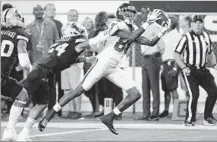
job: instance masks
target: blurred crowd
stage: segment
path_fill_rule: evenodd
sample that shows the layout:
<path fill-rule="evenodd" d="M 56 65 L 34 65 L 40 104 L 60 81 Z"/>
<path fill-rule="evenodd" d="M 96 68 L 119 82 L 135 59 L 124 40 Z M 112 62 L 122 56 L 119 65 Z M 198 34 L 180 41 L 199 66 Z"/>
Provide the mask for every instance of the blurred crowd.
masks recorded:
<path fill-rule="evenodd" d="M 186 93 L 187 97 L 188 92 L 182 78 L 179 74 L 179 69 L 174 61 L 173 52 L 183 34 L 190 30 L 191 17 L 184 17 L 180 19 L 178 16 L 173 15 L 169 17 L 172 21 L 172 25 L 170 31 L 153 47 L 146 46 L 141 47 L 142 61 L 142 79 L 143 103 L 143 116 L 134 119 L 139 120 L 157 121 L 161 118 L 169 116 L 169 110 L 172 97 L 174 103 L 175 99 L 179 99 L 179 95 L 177 91 L 178 85 L 180 80 L 181 87 Z M 29 33 L 31 46 L 29 46 L 29 55 L 32 64 L 47 53 L 50 46 L 61 37 L 61 28 L 65 26 L 59 21 L 55 17 L 57 11 L 54 4 L 50 3 L 44 6 L 40 5 L 36 5 L 33 9 L 34 20 L 30 24 L 26 25 L 26 31 Z M 98 83 L 93 86 L 93 88 L 83 94 L 89 98 L 92 108 L 92 112 L 84 116 L 81 111 L 82 99 L 81 97 L 76 98 L 64 107 L 57 117 L 67 117 L 73 119 L 78 119 L 84 117 L 98 117 L 103 115 L 104 101 L 105 98 L 112 98 L 115 107 L 117 105 L 123 100 L 123 94 L 122 89 L 115 85 L 105 78 L 102 78 Z M 54 76 L 50 76 L 49 81 L 49 93 L 52 94 L 50 98 L 47 110 L 51 109 L 59 98 L 61 98 L 68 90 L 76 88 L 77 86 L 91 66 L 91 63 L 78 63 L 63 71 L 58 73 Z M 99 31 L 101 31 L 104 25 L 100 25 L 106 12 L 102 11 L 96 15 L 95 19 L 88 17 L 85 18 L 82 24 L 86 29 L 89 38 L 96 36 Z M 152 9 L 145 6 L 141 8 L 135 20 L 136 27 L 140 27 L 146 19 L 148 14 Z M 79 12 L 75 9 L 70 9 L 66 15 L 67 22 L 78 22 L 79 18 Z M 150 26 L 148 30 L 143 34 L 151 39 L 154 35 L 160 31 L 159 25 L 157 23 Z M 1 102 L 2 115 L 7 115 L 14 100 L 8 99 Z M 129 65 L 129 58 L 133 52 L 130 49 L 127 55 L 124 59 L 121 68 L 126 69 Z M 23 77 L 23 72 L 14 70 L 11 76 L 20 81 Z M 97 55 L 100 51 L 100 48 L 99 51 L 92 51 L 86 50 L 82 56 L 88 57 Z M 165 107 L 161 114 L 160 110 L 160 95 L 164 95 L 165 101 L 164 100 Z M 4 4 L 2 10 L 13 6 L 9 4 Z M 31 108 L 36 102 L 29 102 L 27 108 Z M 115 18 L 115 15 L 110 14 L 107 18 Z M 160 87 L 164 92 L 164 94 L 160 94 Z M 151 93 L 153 98 L 152 105 L 151 104 Z M 123 118 L 120 115 L 118 119 Z M 137 44 L 136 46 L 141 46 Z"/>

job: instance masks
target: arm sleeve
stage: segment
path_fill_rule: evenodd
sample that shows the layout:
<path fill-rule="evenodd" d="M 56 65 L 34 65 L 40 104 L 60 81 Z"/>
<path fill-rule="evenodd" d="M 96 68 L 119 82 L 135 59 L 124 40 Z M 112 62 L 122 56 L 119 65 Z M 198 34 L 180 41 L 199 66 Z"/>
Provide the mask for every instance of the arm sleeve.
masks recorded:
<path fill-rule="evenodd" d="M 18 53 L 19 65 L 20 63 L 21 67 L 26 69 L 27 68 L 31 65 L 29 58 L 29 57 L 28 53 Z"/>
<path fill-rule="evenodd" d="M 175 49 L 175 52 L 179 53 L 180 55 L 185 48 L 186 48 L 187 44 L 187 37 L 185 36 L 183 36 L 180 40 L 178 44 Z"/>
<path fill-rule="evenodd" d="M 23 40 L 19 40 L 18 43 L 17 48 L 18 56 L 19 64 L 20 64 L 22 68 L 26 69 L 30 69 L 29 68 L 31 65 L 29 58 L 28 53 L 26 49 L 27 47 L 27 43 Z"/>

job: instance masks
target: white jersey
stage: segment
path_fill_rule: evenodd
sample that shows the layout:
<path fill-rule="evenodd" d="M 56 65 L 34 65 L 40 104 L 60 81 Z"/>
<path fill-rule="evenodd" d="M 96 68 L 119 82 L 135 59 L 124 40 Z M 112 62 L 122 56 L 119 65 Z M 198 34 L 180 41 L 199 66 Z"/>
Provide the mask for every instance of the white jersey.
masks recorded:
<path fill-rule="evenodd" d="M 120 30 L 123 30 L 131 32 L 133 31 L 133 28 L 131 28 L 123 21 L 117 20 L 119 21 L 113 21 L 110 25 L 108 29 L 104 31 L 99 33 L 96 38 L 90 39 L 90 41 L 89 42 L 91 46 L 94 44 L 99 44 L 104 46 L 103 50 L 97 56 L 99 59 L 108 61 L 111 65 L 117 66 L 122 60 L 122 58 L 125 54 L 130 46 L 132 42 L 132 41 L 127 39 L 123 39 L 115 35 L 116 32 Z"/>

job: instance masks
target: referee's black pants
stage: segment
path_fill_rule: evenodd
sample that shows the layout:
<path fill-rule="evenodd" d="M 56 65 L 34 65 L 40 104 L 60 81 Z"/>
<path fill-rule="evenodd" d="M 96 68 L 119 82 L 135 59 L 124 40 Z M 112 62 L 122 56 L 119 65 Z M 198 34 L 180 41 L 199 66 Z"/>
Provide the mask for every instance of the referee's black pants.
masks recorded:
<path fill-rule="evenodd" d="M 204 119 L 208 118 L 209 117 L 213 117 L 212 113 L 213 111 L 214 106 L 216 102 L 217 96 L 217 88 L 214 78 L 208 69 L 204 68 L 196 69 L 198 68 L 190 66 L 191 73 L 190 74 L 190 75 L 184 77 L 189 93 L 189 98 L 187 103 L 186 120 L 189 121 L 195 120 L 196 116 L 197 103 L 199 96 L 199 85 L 206 91 L 208 95 L 205 102 Z"/>

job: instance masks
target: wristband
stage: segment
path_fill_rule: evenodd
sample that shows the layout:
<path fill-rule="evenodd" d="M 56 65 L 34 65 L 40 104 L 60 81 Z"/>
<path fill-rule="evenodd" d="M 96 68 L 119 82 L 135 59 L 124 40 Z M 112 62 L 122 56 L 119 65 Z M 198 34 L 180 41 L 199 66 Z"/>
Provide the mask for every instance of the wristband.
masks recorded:
<path fill-rule="evenodd" d="M 187 66 L 183 68 L 180 70 L 185 70 L 183 69 L 187 68 Z"/>
<path fill-rule="evenodd" d="M 159 37 L 157 38 L 161 38 L 163 35 L 162 31 L 161 33 L 160 31 L 157 36 Z"/>
<path fill-rule="evenodd" d="M 62 108 L 59 104 L 60 103 L 56 103 L 53 108 L 55 111 L 56 112 L 60 111 Z"/>
<path fill-rule="evenodd" d="M 150 24 L 148 22 L 144 22 L 146 23 L 142 24 L 142 26 L 140 26 L 144 29 L 147 29 L 148 28 Z"/>
<path fill-rule="evenodd" d="M 173 70 L 177 71 L 177 68 L 174 67 Z"/>

